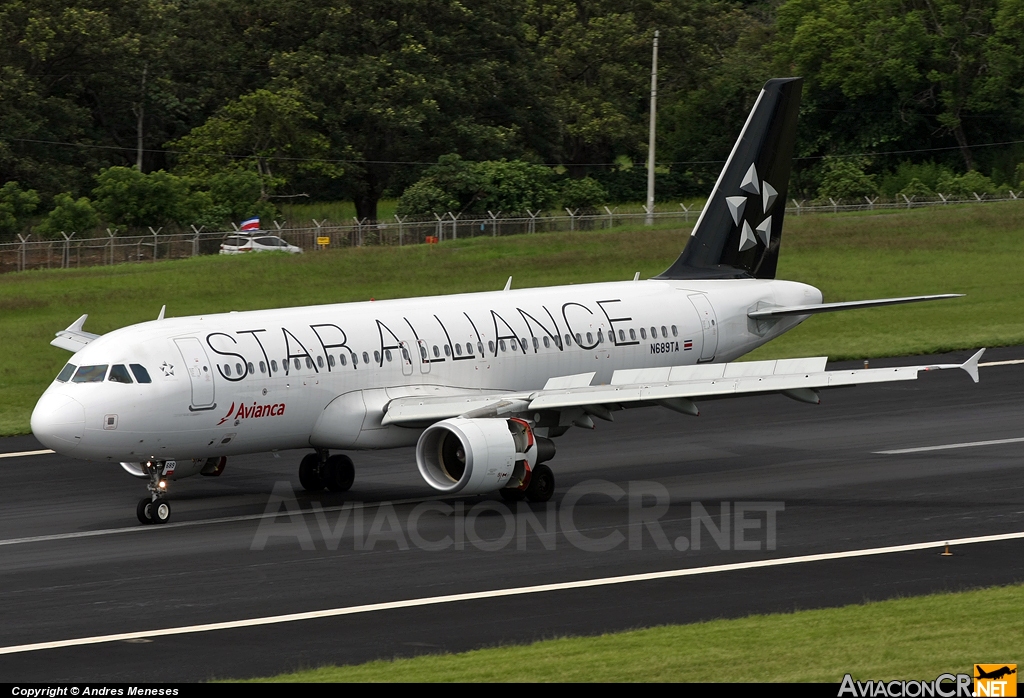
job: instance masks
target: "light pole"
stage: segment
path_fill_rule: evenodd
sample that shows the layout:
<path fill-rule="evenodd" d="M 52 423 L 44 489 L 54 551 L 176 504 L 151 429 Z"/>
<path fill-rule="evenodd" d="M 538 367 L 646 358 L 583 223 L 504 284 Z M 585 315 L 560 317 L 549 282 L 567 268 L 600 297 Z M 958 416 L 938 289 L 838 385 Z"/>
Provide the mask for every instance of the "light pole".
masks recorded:
<path fill-rule="evenodd" d="M 659 32 L 657 29 L 654 34 L 652 59 L 651 80 L 650 115 L 649 128 L 649 145 L 647 177 L 646 225 L 651 226 L 653 222 L 655 187 L 655 148 L 656 126 L 657 78 L 657 65 Z"/>

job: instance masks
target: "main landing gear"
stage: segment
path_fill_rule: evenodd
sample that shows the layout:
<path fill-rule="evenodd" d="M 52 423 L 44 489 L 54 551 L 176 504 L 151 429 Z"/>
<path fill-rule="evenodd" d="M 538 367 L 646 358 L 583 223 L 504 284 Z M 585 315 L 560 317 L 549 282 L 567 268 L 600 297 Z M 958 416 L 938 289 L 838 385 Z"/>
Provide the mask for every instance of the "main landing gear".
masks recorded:
<path fill-rule="evenodd" d="M 162 477 L 164 463 L 156 461 L 148 461 L 141 464 L 143 470 L 149 478 L 149 484 L 147 485 L 150 495 L 141 499 L 137 506 L 137 516 L 141 524 L 163 524 L 169 520 L 171 513 L 171 508 L 165 496 L 168 482 Z"/>
<path fill-rule="evenodd" d="M 306 455 L 299 464 L 299 480 L 303 488 L 308 491 L 320 491 L 325 488 L 333 492 L 343 492 L 350 489 L 354 481 L 355 473 L 353 461 L 347 456 L 339 454 L 331 456 L 326 450 L 319 450 L 314 453 Z"/>
<path fill-rule="evenodd" d="M 539 464 L 533 470 L 527 485 L 524 489 L 514 488 L 504 488 L 498 491 L 504 501 L 518 501 L 527 500 L 531 502 L 540 503 L 548 501 L 553 495 L 555 487 L 554 474 L 546 464 Z"/>

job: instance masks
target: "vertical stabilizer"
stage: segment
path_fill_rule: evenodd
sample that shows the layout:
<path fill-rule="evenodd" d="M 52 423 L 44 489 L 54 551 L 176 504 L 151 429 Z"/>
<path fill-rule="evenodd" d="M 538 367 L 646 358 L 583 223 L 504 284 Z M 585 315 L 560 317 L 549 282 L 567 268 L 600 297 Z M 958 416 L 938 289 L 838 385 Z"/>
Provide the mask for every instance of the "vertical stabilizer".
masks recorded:
<path fill-rule="evenodd" d="M 684 250 L 672 266 L 657 278 L 671 279 L 732 278 L 746 277 L 775 278 L 795 139 L 802 84 L 802 78 L 776 78 L 766 83 L 753 107 Z"/>

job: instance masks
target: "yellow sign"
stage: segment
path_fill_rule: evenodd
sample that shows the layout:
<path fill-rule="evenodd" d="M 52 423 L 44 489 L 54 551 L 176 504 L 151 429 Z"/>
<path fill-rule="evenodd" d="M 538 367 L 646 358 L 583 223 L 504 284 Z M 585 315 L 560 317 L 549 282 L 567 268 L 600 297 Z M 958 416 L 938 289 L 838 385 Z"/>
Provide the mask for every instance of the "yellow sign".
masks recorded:
<path fill-rule="evenodd" d="M 1017 664 L 974 664 L 974 695 L 979 698 L 998 697 L 1013 697 L 1017 695 Z"/>
<path fill-rule="evenodd" d="M 321 246 L 329 246 L 330 242 L 330 236 L 317 236 L 317 244 Z"/>

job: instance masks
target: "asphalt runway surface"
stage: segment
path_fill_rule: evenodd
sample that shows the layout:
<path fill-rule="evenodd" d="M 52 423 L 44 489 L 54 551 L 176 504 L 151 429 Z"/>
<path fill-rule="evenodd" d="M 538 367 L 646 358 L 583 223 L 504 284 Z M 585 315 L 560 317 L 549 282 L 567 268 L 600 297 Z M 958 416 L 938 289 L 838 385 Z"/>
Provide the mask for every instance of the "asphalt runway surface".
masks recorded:
<path fill-rule="evenodd" d="M 551 464 L 558 485 L 552 504 L 510 506 L 495 496 L 435 500 L 416 472 L 413 449 L 353 454 L 357 480 L 348 494 L 304 494 L 297 483 L 298 451 L 231 458 L 221 478 L 194 477 L 171 484 L 172 522 L 164 526 L 140 526 L 134 512 L 145 485 L 114 466 L 45 455 L 0 458 L 0 648 L 522 587 L 1020 532 L 1024 526 L 1024 364 L 982 368 L 979 386 L 960 370 L 924 374 L 918 381 L 826 391 L 820 406 L 797 403 L 779 395 L 703 402 L 698 419 L 655 407 L 616 413 L 614 423 L 599 422 L 593 432 L 576 429 L 558 439 L 558 454 Z M 954 545 L 950 557 L 937 548 L 573 588 L 453 601 L 267 624 L 0 654 L 0 681 L 184 681 L 262 676 L 303 668 L 527 642 L 539 639 L 829 606 L 1024 581 L 1024 539 Z M 31 437 L 0 439 L 0 454 L 41 449 Z M 1024 346 L 990 350 L 982 362 L 1024 359 Z M 874 452 L 987 441 L 1003 443 L 896 454 Z M 924 363 L 922 359 L 873 360 L 872 367 Z M 962 362 L 969 351 L 933 359 Z"/>

